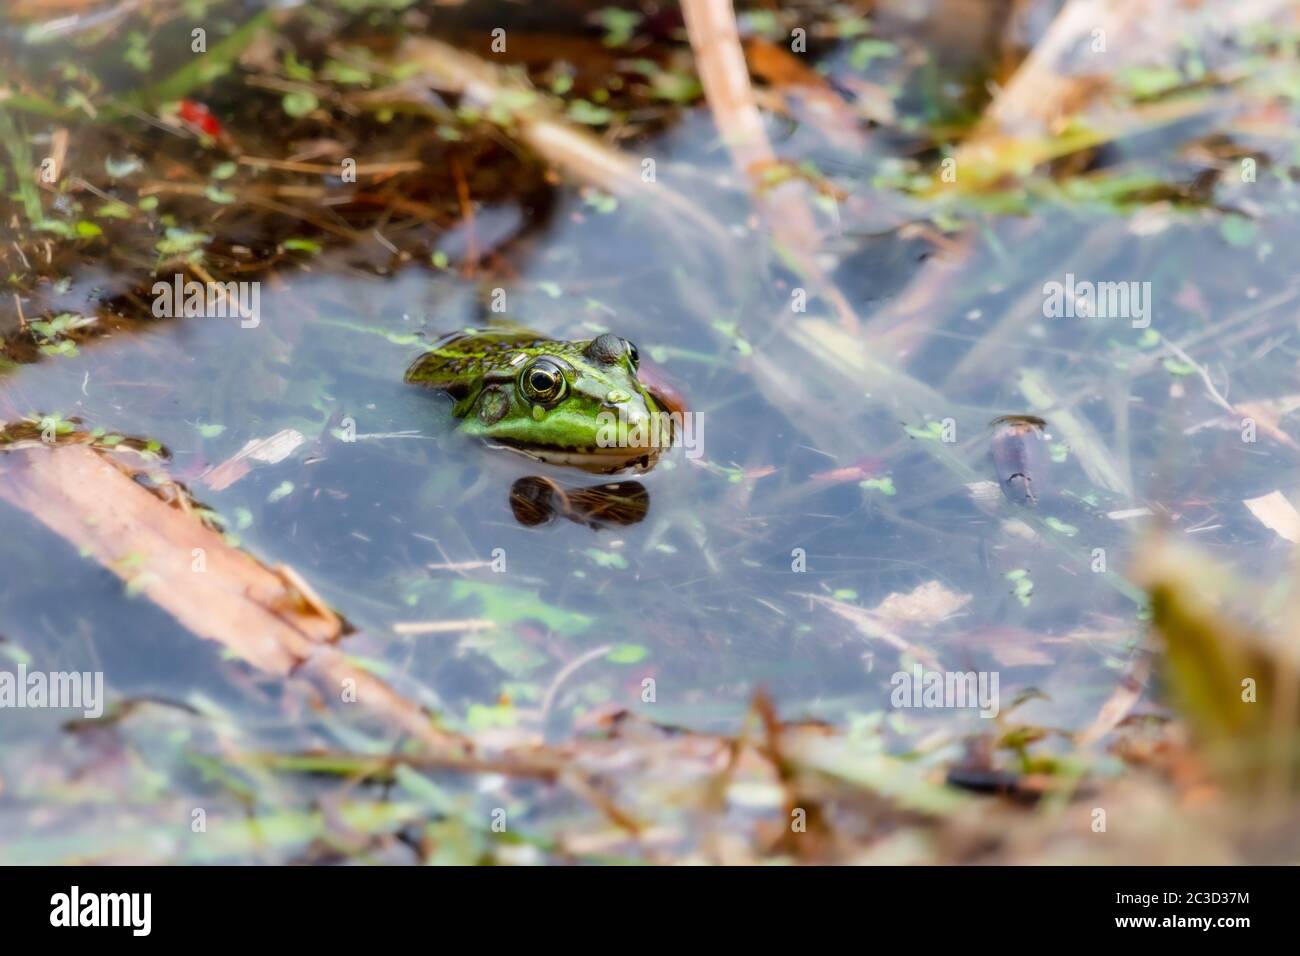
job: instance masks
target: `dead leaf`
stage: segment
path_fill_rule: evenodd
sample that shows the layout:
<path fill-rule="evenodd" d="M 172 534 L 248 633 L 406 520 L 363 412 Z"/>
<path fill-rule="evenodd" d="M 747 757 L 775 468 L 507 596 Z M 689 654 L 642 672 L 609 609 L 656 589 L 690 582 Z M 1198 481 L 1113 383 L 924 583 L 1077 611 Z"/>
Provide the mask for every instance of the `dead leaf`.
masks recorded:
<path fill-rule="evenodd" d="M 1300 543 L 1300 514 L 1287 498 L 1279 491 L 1275 490 L 1269 494 L 1251 499 L 1247 499 L 1242 502 L 1260 522 L 1286 540 L 1293 543 Z"/>
<path fill-rule="evenodd" d="M 207 472 L 199 480 L 215 491 L 223 490 L 247 475 L 253 466 L 249 463 L 274 464 L 284 460 L 305 442 L 305 437 L 295 429 L 284 429 L 266 438 L 250 440 L 233 456 Z"/>
<path fill-rule="evenodd" d="M 869 457 L 847 465 L 809 475 L 811 480 L 833 482 L 859 481 L 879 476 L 881 472 L 881 461 L 877 458 Z"/>
<path fill-rule="evenodd" d="M 1290 396 L 1283 399 L 1238 403 L 1233 407 L 1236 412 L 1255 421 L 1261 431 L 1290 448 L 1300 448 L 1296 441 L 1280 427 L 1280 419 L 1298 407 L 1290 402 L 1297 396 Z M 1238 427 L 1238 423 L 1231 423 L 1230 427 Z"/>
<path fill-rule="evenodd" d="M 1090 746 L 1118 726 L 1140 698 L 1149 676 L 1151 664 L 1148 657 L 1140 657 L 1100 709 L 1096 718 L 1077 738 L 1077 743 L 1082 747 Z"/>
<path fill-rule="evenodd" d="M 962 647 L 974 647 L 989 652 L 1004 667 L 1031 666 L 1045 666 L 1053 664 L 1056 658 L 1041 648 L 1051 637 L 1040 632 L 1008 625 L 994 625 L 963 632 L 961 636 Z"/>
<path fill-rule="evenodd" d="M 873 611 L 881 619 L 893 625 L 931 625 L 936 624 L 952 616 L 969 602 L 973 596 L 952 591 L 935 579 L 921 585 L 906 594 L 894 593 L 885 598 Z"/>
<path fill-rule="evenodd" d="M 804 595 L 823 605 L 851 624 L 866 637 L 880 640 L 936 670 L 941 668 L 935 655 L 927 649 L 913 643 L 900 635 L 897 629 L 933 626 L 952 615 L 970 601 L 971 595 L 951 591 L 936 580 L 920 585 L 911 592 L 891 594 L 874 608 L 868 609 L 823 595 L 808 593 Z"/>

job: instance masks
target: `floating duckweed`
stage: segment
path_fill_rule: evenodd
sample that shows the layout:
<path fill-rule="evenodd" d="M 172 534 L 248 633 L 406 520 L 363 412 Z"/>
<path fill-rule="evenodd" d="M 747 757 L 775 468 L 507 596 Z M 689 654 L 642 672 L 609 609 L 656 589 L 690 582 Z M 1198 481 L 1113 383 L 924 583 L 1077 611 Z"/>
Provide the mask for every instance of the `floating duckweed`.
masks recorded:
<path fill-rule="evenodd" d="M 1078 533 L 1079 529 L 1075 526 L 1066 523 L 1054 517 L 1047 517 L 1044 523 L 1049 527 L 1059 533 L 1069 536 L 1073 536 Z"/>
<path fill-rule="evenodd" d="M 293 492 L 295 486 L 292 482 L 285 480 L 278 485 L 267 497 L 268 503 L 273 503 L 280 500 Z"/>
<path fill-rule="evenodd" d="M 1026 569 L 1015 569 L 1006 573 L 1006 579 L 1014 584 L 1014 594 L 1023 607 L 1028 607 L 1034 587 L 1033 583 Z"/>
<path fill-rule="evenodd" d="M 1230 244 L 1236 246 L 1246 246 L 1251 244 L 1256 240 L 1257 230 L 1255 223 L 1243 216 L 1237 215 L 1229 215 L 1222 220 L 1219 230 L 1222 237 Z"/>
<path fill-rule="evenodd" d="M 911 437 L 920 439 L 937 440 L 942 440 L 944 427 L 942 422 L 937 420 L 931 420 L 925 424 L 925 428 L 917 428 L 913 426 L 905 426 L 904 431 Z"/>
<path fill-rule="evenodd" d="M 585 203 L 600 213 L 606 214 L 614 212 L 618 206 L 618 200 L 610 194 L 594 190 L 585 195 Z"/>
<path fill-rule="evenodd" d="M 613 648 L 608 654 L 606 659 L 613 663 L 624 664 L 630 664 L 637 663 L 646 658 L 649 652 L 644 646 L 636 644 L 621 644 Z"/>
<path fill-rule="evenodd" d="M 867 491 L 875 490 L 887 496 L 894 496 L 897 492 L 891 476 L 886 476 L 878 478 L 866 479 L 859 483 L 860 487 Z"/>
<path fill-rule="evenodd" d="M 628 568 L 628 562 L 624 556 L 616 552 L 602 551 L 594 548 L 586 549 L 585 554 L 593 563 L 601 567 L 622 570 Z"/>

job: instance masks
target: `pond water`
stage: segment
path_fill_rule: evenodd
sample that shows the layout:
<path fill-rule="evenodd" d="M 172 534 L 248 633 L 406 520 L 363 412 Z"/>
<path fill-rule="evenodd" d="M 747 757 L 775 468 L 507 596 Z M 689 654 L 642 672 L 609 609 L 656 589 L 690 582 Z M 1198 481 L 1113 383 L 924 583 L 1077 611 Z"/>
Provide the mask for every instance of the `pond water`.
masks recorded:
<path fill-rule="evenodd" d="M 817 204 L 831 271 L 862 323 L 850 333 L 815 293 L 803 312 L 790 307 L 801 280 L 770 250 L 702 101 L 687 104 L 621 149 L 655 161 L 660 181 L 718 222 L 724 241 L 662 211 L 569 182 L 546 183 L 526 162 L 475 204 L 473 225 L 447 228 L 398 210 L 363 224 L 346 243 L 297 224 L 327 248 L 260 274 L 260 323 L 214 318 L 154 319 L 121 297 L 147 270 L 157 228 L 128 223 L 117 258 L 92 249 L 63 267 L 64 285 L 24 289 L 26 316 L 99 312 L 111 332 L 9 368 L 0 380 L 0 417 L 63 415 L 89 427 L 160 442 L 166 470 L 220 517 L 237 543 L 268 564 L 289 564 L 354 626 L 346 650 L 454 726 L 476 731 L 523 727 L 559 741 L 601 708 L 631 708 L 659 722 L 702 730 L 734 730 L 759 687 L 771 692 L 783 717 L 815 717 L 842 728 L 886 722 L 900 751 L 931 726 L 955 738 L 985 729 L 977 713 L 891 709 L 894 675 L 917 666 L 998 674 L 1001 709 L 1042 727 L 1073 731 L 1089 724 L 1145 641 L 1145 599 L 1124 577 L 1143 531 L 1160 522 L 1193 539 L 1249 579 L 1268 581 L 1288 568 L 1289 548 L 1241 503 L 1277 490 L 1294 493 L 1296 452 L 1285 417 L 1297 386 L 1294 156 L 1220 103 L 1104 148 L 1063 180 L 951 199 L 904 191 L 923 125 L 964 113 L 987 50 L 940 46 L 922 70 L 889 66 L 924 37 L 883 20 L 879 63 L 850 39 L 820 44 L 817 61 L 834 82 L 900 82 L 903 120 L 840 145 L 795 115 L 769 124 L 780 157 L 824 174 L 836 197 Z M 342 730 L 189 633 L 23 512 L 0 506 L 0 658 L 45 670 L 102 668 L 110 702 L 161 701 L 170 710 L 126 743 L 102 748 L 69 737 L 57 712 L 0 721 L 0 775 L 8 794 L 0 840 L 27 825 L 29 808 L 57 793 L 71 806 L 117 774 L 146 802 L 165 788 L 206 793 L 219 775 L 192 750 L 298 749 L 335 743 L 381 751 L 392 739 Z M 649 473 L 604 479 L 485 448 L 454 433 L 447 402 L 402 381 L 410 361 L 441 334 L 494 320 L 493 293 L 503 291 L 507 318 L 559 339 L 617 331 L 688 400 L 700 447 L 674 449 Z M 636 481 L 649 504 L 627 524 L 520 523 L 510 495 L 533 475 L 575 488 Z M 86 120 L 69 161 L 95 182 L 104 156 L 137 155 L 142 171 L 115 184 L 121 191 L 184 176 L 167 165 L 203 153 L 139 122 L 105 132 Z M 1050 450 L 1034 508 L 998 493 L 992 421 L 1007 413 L 1043 416 Z M 217 264 L 284 238 L 286 226 L 185 198 L 171 205 L 176 227 L 218 235 Z M 1051 316 L 1047 283 L 1135 282 L 1130 309 L 1118 316 Z M 288 430 L 303 438 L 289 456 L 214 488 L 207 471 L 255 440 Z M 224 122 L 253 155 L 289 155 L 274 129 L 246 129 L 230 110 Z M 1279 422 L 1250 439 L 1211 391 Z M 1261 157 L 1258 179 L 1243 182 L 1225 140 Z M 14 840 L 19 859 L 57 859 L 64 844 Z M 76 830 L 113 845 L 128 828 L 91 819 Z M 240 96 L 229 78 L 204 94 L 214 109 Z M 284 807 L 314 791 L 280 781 Z M 836 352 L 843 335 L 862 352 Z M 1209 168 L 1214 185 L 1191 189 Z"/>

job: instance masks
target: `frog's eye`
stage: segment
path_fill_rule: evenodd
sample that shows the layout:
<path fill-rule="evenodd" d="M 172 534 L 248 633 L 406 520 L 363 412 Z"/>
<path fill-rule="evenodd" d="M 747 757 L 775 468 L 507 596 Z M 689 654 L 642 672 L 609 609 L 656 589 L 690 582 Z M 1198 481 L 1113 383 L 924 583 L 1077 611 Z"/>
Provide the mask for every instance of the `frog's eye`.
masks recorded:
<path fill-rule="evenodd" d="M 529 400 L 546 405 L 554 404 L 564 397 L 567 387 L 567 382 L 562 369 L 556 362 L 547 358 L 540 358 L 523 368 L 519 377 L 519 386 L 522 392 Z"/>
<path fill-rule="evenodd" d="M 584 351 L 584 356 L 598 365 L 610 367 L 620 364 L 625 354 L 630 356 L 632 368 L 635 372 L 639 359 L 637 348 L 630 342 L 612 333 L 605 333 L 590 341 Z"/>
<path fill-rule="evenodd" d="M 624 339 L 625 344 L 629 355 L 631 366 L 633 371 L 639 370 L 639 351 L 634 343 L 628 340 Z"/>

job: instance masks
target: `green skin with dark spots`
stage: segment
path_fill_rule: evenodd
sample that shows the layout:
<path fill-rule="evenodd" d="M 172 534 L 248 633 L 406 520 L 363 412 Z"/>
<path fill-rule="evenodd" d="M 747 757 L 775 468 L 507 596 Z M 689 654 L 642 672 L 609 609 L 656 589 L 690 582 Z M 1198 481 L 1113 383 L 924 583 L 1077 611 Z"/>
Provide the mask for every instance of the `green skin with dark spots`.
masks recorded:
<path fill-rule="evenodd" d="M 662 449 L 648 445 L 600 447 L 602 435 L 608 444 L 610 414 L 621 416 L 632 435 L 639 424 L 649 433 L 649 422 L 662 408 L 637 377 L 637 354 L 634 345 L 610 333 L 588 341 L 554 341 L 522 328 L 465 330 L 444 339 L 414 361 L 405 380 L 448 393 L 456 400 L 453 413 L 460 420 L 459 431 L 554 464 L 568 465 L 599 473 L 611 473 L 635 466 L 648 469 Z"/>

